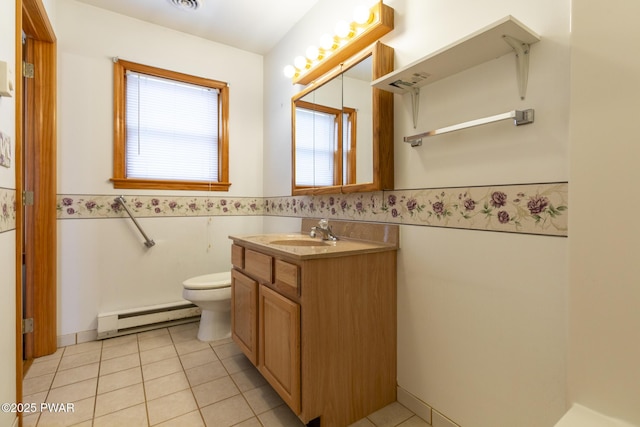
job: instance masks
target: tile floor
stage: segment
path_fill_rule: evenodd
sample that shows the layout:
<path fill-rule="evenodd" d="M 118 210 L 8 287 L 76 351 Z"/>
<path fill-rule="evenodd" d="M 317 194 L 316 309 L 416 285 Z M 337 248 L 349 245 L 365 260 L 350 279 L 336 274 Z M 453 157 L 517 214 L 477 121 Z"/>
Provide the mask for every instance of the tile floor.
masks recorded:
<path fill-rule="evenodd" d="M 109 426 L 122 427 L 150 426 L 219 427 L 231 426 L 248 427 L 297 427 L 303 425 L 283 402 L 231 340 L 207 343 L 196 340 L 197 322 L 178 326 L 60 348 L 55 354 L 36 359 L 29 370 L 23 382 L 23 403 L 35 403 L 38 409 L 41 403 L 73 403 L 74 412 L 39 412 L 24 415 L 24 426 L 54 427 L 61 426 L 96 427 Z M 352 427 L 423 427 L 429 425 L 399 403 L 394 403 L 355 423 Z"/>

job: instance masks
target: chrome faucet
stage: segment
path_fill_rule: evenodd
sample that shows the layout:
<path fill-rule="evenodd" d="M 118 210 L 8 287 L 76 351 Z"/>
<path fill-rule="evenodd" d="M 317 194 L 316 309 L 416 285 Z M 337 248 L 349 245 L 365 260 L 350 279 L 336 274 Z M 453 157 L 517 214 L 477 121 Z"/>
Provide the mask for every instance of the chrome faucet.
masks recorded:
<path fill-rule="evenodd" d="M 334 235 L 327 219 L 322 219 L 318 222 L 318 226 L 312 227 L 310 233 L 310 237 L 315 238 L 319 232 L 322 236 L 322 240 L 329 240 L 334 241 L 338 240 L 338 236 Z"/>

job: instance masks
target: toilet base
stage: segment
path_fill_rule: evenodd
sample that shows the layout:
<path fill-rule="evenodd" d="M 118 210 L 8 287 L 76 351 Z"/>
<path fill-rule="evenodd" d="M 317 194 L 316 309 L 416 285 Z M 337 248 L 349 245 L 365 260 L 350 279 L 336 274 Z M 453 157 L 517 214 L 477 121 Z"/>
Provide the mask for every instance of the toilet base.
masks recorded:
<path fill-rule="evenodd" d="M 221 311 L 223 312 L 207 310 L 202 310 L 199 328 L 197 335 L 198 340 L 203 341 L 215 341 L 230 338 L 231 336 L 231 330 L 230 311 Z"/>

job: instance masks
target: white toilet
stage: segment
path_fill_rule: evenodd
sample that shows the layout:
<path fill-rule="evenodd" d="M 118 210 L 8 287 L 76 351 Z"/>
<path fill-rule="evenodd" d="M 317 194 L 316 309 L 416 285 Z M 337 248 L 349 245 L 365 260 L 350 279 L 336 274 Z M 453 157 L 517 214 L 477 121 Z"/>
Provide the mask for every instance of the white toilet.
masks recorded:
<path fill-rule="evenodd" d="M 183 282 L 183 298 L 192 302 L 201 308 L 201 318 L 197 338 L 202 341 L 213 341 L 231 337 L 231 321 L 230 317 L 231 305 L 231 272 L 223 272 L 199 276 L 188 279 Z"/>

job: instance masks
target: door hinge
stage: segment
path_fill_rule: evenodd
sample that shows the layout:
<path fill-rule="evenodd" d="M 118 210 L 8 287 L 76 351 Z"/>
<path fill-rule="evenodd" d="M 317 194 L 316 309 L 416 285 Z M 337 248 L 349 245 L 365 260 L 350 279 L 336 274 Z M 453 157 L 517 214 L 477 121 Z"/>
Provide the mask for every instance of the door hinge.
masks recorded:
<path fill-rule="evenodd" d="M 34 78 L 35 72 L 34 64 L 23 61 L 23 76 L 26 78 Z"/>
<path fill-rule="evenodd" d="M 24 191 L 23 192 L 23 206 L 33 206 L 34 204 L 34 193 L 35 192 L 26 190 Z"/>
<path fill-rule="evenodd" d="M 22 333 L 24 334 L 33 332 L 33 318 L 29 318 L 27 319 L 23 319 L 22 322 Z"/>

